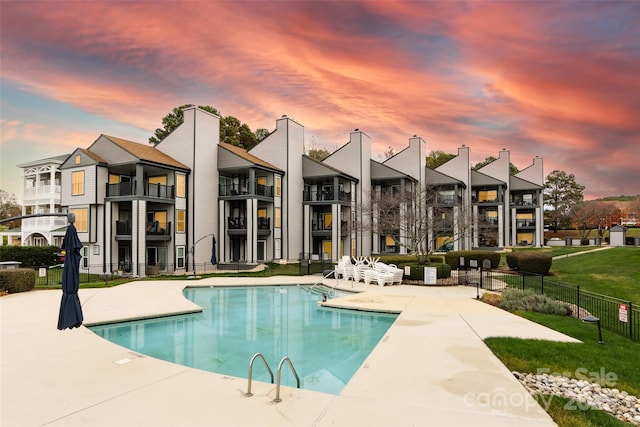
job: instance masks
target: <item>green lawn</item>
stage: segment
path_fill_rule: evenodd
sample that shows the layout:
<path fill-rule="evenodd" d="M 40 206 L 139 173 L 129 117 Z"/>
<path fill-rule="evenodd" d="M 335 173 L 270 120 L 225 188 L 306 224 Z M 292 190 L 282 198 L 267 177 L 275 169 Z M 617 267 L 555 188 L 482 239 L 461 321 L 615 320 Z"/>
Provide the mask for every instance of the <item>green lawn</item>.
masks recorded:
<path fill-rule="evenodd" d="M 603 386 L 626 391 L 636 396 L 640 396 L 640 365 L 638 356 L 640 352 L 640 344 L 606 330 L 602 330 L 604 345 L 599 345 L 597 330 L 593 324 L 584 323 L 574 318 L 527 312 L 517 312 L 521 316 L 581 340 L 583 344 L 575 344 L 511 338 L 489 338 L 484 341 L 490 348 L 510 370 L 529 373 L 557 373 L 572 378 L 591 380 L 598 379 Z M 553 406 L 546 409 L 560 426 L 580 426 L 621 425 L 612 417 L 596 411 L 573 410 L 573 407 L 566 408 L 561 399 L 553 397 Z"/>
<path fill-rule="evenodd" d="M 627 300 L 640 304 L 640 247 L 619 247 L 585 254 L 572 257 L 562 258 L 554 260 L 550 271 L 559 277 L 557 278 L 565 283 L 579 285 L 582 289 Z"/>

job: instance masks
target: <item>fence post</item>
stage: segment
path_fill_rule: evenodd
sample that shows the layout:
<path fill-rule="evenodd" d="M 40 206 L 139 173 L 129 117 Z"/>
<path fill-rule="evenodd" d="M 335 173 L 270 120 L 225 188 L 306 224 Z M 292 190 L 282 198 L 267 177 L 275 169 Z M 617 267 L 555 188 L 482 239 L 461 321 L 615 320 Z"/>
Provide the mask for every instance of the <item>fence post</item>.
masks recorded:
<path fill-rule="evenodd" d="M 522 290 L 524 293 L 525 289 L 525 276 L 526 275 L 522 274 Z"/>
<path fill-rule="evenodd" d="M 580 286 L 576 286 L 577 294 L 577 299 L 576 303 L 578 312 L 578 319 L 581 319 L 580 313 L 581 315 L 580 308 Z"/>
<path fill-rule="evenodd" d="M 544 275 L 541 275 L 541 294 L 544 295 Z"/>
<path fill-rule="evenodd" d="M 629 333 L 630 339 L 634 340 L 633 339 L 633 308 L 632 301 L 629 301 L 628 319 L 627 319 L 629 323 Z"/>

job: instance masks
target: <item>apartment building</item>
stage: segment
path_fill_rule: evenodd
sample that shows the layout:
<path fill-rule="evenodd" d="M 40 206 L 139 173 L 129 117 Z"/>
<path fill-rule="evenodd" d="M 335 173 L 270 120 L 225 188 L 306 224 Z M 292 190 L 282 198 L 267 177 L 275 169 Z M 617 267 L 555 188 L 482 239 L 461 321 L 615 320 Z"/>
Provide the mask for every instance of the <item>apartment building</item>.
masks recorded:
<path fill-rule="evenodd" d="M 467 249 L 477 247 L 499 248 L 518 244 L 540 246 L 542 242 L 542 159 L 536 158 L 533 164 L 514 176 L 509 176 L 509 151 L 503 150 L 496 161 L 477 171 L 470 170 L 470 149 L 462 145 L 455 158 L 433 170 L 426 168 L 426 142 L 418 136 L 410 137 L 408 147 L 383 162 L 372 160 L 372 139 L 360 129 L 353 130 L 344 144 L 321 162 L 304 154 L 304 126 L 285 115 L 276 121 L 275 131 L 249 151 L 219 141 L 219 117 L 194 107 L 184 110 L 184 122 L 156 146 L 123 140 L 114 136 L 100 135 L 88 148 L 78 148 L 60 164 L 60 206 L 76 214 L 76 226 L 81 240 L 85 243 L 83 263 L 95 273 L 117 271 L 140 276 L 164 273 L 195 271 L 211 264 L 214 250 L 219 264 L 238 263 L 250 265 L 277 260 L 321 259 L 336 260 L 345 255 L 364 256 L 373 254 L 406 253 L 407 228 L 401 226 L 390 236 L 379 234 L 375 222 L 376 201 L 381 194 L 428 193 L 435 195 L 424 202 L 406 201 L 397 205 L 398 211 L 412 209 L 420 218 L 428 218 L 429 236 L 425 246 L 432 250 Z"/>

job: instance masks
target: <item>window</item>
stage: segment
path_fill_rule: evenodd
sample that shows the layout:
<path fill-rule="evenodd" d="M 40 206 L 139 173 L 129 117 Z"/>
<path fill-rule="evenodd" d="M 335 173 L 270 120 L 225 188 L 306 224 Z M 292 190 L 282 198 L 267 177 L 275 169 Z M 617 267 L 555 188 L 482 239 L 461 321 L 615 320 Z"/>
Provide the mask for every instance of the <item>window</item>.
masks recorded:
<path fill-rule="evenodd" d="M 179 197 L 185 197 L 186 191 L 186 176 L 183 174 L 177 174 L 176 177 L 176 196 Z"/>
<path fill-rule="evenodd" d="M 183 246 L 177 246 L 176 249 L 176 264 L 177 268 L 184 268 L 185 266 L 185 247 Z"/>
<path fill-rule="evenodd" d="M 257 214 L 258 212 L 258 218 L 266 218 L 267 216 L 267 209 L 265 208 L 259 208 Z"/>
<path fill-rule="evenodd" d="M 277 197 L 281 196 L 281 178 L 280 176 L 276 176 L 275 179 L 275 194 Z"/>
<path fill-rule="evenodd" d="M 478 193 L 478 201 L 481 202 L 497 202 L 498 200 L 497 194 L 497 190 L 480 190 Z"/>
<path fill-rule="evenodd" d="M 83 268 L 88 268 L 89 266 L 89 247 L 85 246 L 81 248 L 81 256 L 82 256 L 81 260 L 81 264 Z"/>
<path fill-rule="evenodd" d="M 282 227 L 281 226 L 281 208 L 277 207 L 275 209 L 275 222 L 274 226 L 278 228 Z"/>
<path fill-rule="evenodd" d="M 76 155 L 75 158 L 75 164 L 80 164 L 81 162 L 81 157 L 80 155 Z"/>
<path fill-rule="evenodd" d="M 274 258 L 277 259 L 281 259 L 281 239 L 275 239 L 274 242 Z"/>
<path fill-rule="evenodd" d="M 161 176 L 159 176 L 149 177 L 148 182 L 151 184 L 157 184 L 166 185 L 167 183 L 167 177 L 163 175 Z"/>
<path fill-rule="evenodd" d="M 69 212 L 75 214 L 76 221 L 75 225 L 77 232 L 88 232 L 88 208 L 76 208 L 74 209 L 70 209 Z"/>
<path fill-rule="evenodd" d="M 324 214 L 323 219 L 323 229 L 326 230 L 331 230 L 332 228 L 332 214 L 330 213 L 326 213 L 328 214 Z"/>
<path fill-rule="evenodd" d="M 118 175 L 113 174 L 109 174 L 109 184 L 116 184 L 120 183 L 120 176 Z"/>
<path fill-rule="evenodd" d="M 84 193 L 84 171 L 76 171 L 72 172 L 72 195 L 83 195 Z"/>
<path fill-rule="evenodd" d="M 176 213 L 176 232 L 180 233 L 184 233 L 185 231 L 185 210 L 177 210 Z"/>

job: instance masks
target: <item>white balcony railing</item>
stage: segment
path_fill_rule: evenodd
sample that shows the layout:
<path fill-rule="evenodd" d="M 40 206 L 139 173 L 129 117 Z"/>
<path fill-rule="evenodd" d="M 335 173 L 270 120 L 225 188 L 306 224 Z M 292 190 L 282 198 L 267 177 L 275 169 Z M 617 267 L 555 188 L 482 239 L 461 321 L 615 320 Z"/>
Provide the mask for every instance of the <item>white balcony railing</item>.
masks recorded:
<path fill-rule="evenodd" d="M 36 231 L 40 230 L 45 231 L 54 229 L 62 227 L 66 225 L 67 221 L 65 217 L 37 217 L 35 218 L 27 218 L 22 220 L 22 229 L 25 231 Z"/>

